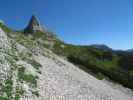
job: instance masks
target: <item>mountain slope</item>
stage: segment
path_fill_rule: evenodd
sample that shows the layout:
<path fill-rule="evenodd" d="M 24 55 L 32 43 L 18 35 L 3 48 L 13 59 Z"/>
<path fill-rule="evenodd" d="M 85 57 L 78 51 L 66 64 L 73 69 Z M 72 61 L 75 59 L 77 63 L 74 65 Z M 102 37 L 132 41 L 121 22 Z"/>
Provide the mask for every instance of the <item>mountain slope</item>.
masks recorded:
<path fill-rule="evenodd" d="M 102 81 L 98 80 L 92 76 L 86 73 L 72 64 L 64 60 L 56 55 L 52 53 L 45 54 L 47 55 L 43 56 L 41 55 L 35 56 L 36 60 L 43 66 L 42 69 L 42 74 L 40 77 L 39 84 L 38 84 L 40 88 L 40 93 L 43 99 L 48 100 L 52 100 L 53 97 L 53 100 L 87 100 L 132 100 L 133 98 L 133 94 L 131 93 L 132 95 L 129 94 L 121 91 L 117 88 L 115 89 Z"/>
<path fill-rule="evenodd" d="M 132 91 L 121 86 L 114 85 L 110 85 L 110 81 L 109 83 L 102 80 L 98 80 L 89 74 L 85 72 L 86 70 L 91 69 L 90 64 L 88 67 L 88 60 L 91 64 L 95 64 L 98 66 L 94 66 L 94 72 L 101 72 L 104 70 L 110 74 L 110 68 L 114 68 L 118 60 L 118 56 L 112 52 L 104 51 L 94 48 L 86 46 L 76 46 L 67 44 L 61 41 L 52 34 L 47 33 L 43 32 L 35 32 L 32 35 L 28 34 L 24 34 L 18 31 L 16 33 L 4 25 L 2 23 L 0 30 L 0 42 L 1 40 L 0 47 L 0 62 L 1 66 L 0 77 L 3 80 L 0 80 L 0 91 L 1 89 L 0 96 L 0 100 L 89 100 L 133 100 L 133 95 Z M 71 63 L 63 59 L 68 59 Z M 81 66 L 85 70 L 85 71 L 81 70 Z M 115 69 L 113 74 L 117 72 Z M 63 57 L 60 57 L 55 54 L 57 54 Z M 125 76 L 125 73 L 121 75 Z M 101 68 L 100 71 L 97 69 Z M 73 65 L 72 63 L 77 64 Z M 45 48 L 50 48 L 48 49 Z"/>
<path fill-rule="evenodd" d="M 5 33 L 0 27 L 0 80 L 0 100 L 20 100 L 21 97 L 29 95 L 33 97 L 36 97 L 38 92 L 37 91 L 37 81 L 39 73 L 39 68 L 42 66 L 36 62 L 33 58 L 32 56 L 32 52 L 22 45 L 18 43 L 14 40 L 8 37 L 7 38 L 7 33 Z"/>
<path fill-rule="evenodd" d="M 104 50 L 100 48 L 101 49 L 91 46 L 79 46 L 67 44 L 61 42 L 57 42 L 53 47 L 51 50 L 55 53 L 66 58 L 67 59 L 71 62 L 77 65 L 82 69 L 89 73 L 91 73 L 97 77 L 97 78 L 101 79 L 105 78 L 113 80 L 113 81 L 121 84 L 129 88 L 133 89 L 133 55 L 127 52 L 123 51 L 122 52 L 113 50 Z"/>

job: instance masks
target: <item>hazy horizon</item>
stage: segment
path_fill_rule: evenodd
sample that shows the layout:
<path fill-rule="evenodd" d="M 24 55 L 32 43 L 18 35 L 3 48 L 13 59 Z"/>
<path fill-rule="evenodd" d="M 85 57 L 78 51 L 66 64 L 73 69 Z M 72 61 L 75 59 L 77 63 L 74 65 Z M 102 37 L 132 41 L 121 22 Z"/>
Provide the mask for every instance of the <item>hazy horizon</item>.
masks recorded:
<path fill-rule="evenodd" d="M 100 0 L 45 0 L 24 0 L 20 1 L 16 0 L 10 1 L 12 0 L 2 0 L 0 4 L 1 7 L 0 12 L 0 19 L 4 21 L 8 26 L 14 29 L 23 29 L 27 24 L 32 14 L 35 14 L 40 20 L 40 22 L 50 30 L 54 32 L 63 40 L 68 43 L 79 45 L 104 44 L 114 49 L 120 49 L 124 50 L 128 49 L 132 49 L 133 47 L 132 42 L 133 44 L 133 1 L 131 0 Z"/>

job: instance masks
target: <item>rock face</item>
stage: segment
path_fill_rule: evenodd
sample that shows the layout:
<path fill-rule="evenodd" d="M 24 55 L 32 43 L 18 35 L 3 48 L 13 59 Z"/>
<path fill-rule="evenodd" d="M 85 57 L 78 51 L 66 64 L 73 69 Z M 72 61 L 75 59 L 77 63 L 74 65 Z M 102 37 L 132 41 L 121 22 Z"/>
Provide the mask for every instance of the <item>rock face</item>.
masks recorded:
<path fill-rule="evenodd" d="M 4 50 L 8 48 L 9 50 L 9 44 L 7 36 L 6 36 L 4 31 L 0 28 L 0 51 L 3 51 L 1 50 L 6 51 Z"/>
<path fill-rule="evenodd" d="M 38 31 L 45 32 L 47 30 L 45 29 L 44 28 L 40 23 L 38 19 L 33 15 L 31 18 L 31 19 L 28 25 L 24 30 L 25 33 L 33 33 Z"/>
<path fill-rule="evenodd" d="M 10 50 L 10 45 L 8 41 L 7 36 L 6 36 L 4 31 L 0 28 L 0 95 L 1 93 L 1 89 L 2 87 L 1 86 L 4 81 L 7 77 L 8 76 L 8 72 L 10 68 L 9 62 L 6 60 L 6 53 L 4 53 L 8 51 L 9 48 Z"/>

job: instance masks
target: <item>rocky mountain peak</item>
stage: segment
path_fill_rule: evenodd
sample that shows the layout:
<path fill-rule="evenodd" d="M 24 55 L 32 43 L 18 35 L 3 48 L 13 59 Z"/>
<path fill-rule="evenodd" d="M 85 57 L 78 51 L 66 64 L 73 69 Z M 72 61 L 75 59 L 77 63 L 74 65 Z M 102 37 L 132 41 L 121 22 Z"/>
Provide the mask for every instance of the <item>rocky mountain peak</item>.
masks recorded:
<path fill-rule="evenodd" d="M 40 23 L 38 19 L 35 15 L 32 15 L 31 19 L 30 19 L 29 23 L 25 29 L 24 30 L 25 33 L 33 33 L 38 31 L 45 32 L 46 30 Z"/>

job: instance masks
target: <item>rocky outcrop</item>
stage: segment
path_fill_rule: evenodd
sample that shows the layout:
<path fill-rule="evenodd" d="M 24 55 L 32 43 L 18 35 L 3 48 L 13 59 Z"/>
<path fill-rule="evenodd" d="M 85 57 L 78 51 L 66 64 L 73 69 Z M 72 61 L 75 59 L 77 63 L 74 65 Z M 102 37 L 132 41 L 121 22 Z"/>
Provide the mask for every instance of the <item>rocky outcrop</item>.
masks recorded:
<path fill-rule="evenodd" d="M 39 74 L 39 64 L 35 62 L 31 54 L 30 50 L 25 47 L 22 45 L 18 43 L 13 39 L 11 39 L 7 34 L 9 33 L 4 32 L 0 26 L 0 100 L 25 100 L 20 98 L 23 98 L 21 97 L 28 98 L 35 98 L 38 92 L 37 93 L 37 88 L 36 84 L 37 82 L 37 78 Z M 35 100 L 33 99 L 25 99 L 28 100 Z M 25 59 L 22 58 L 24 57 Z"/>
<path fill-rule="evenodd" d="M 30 20 L 29 24 L 28 25 L 24 30 L 25 33 L 34 33 L 38 31 L 45 32 L 46 30 L 40 23 L 38 19 L 33 15 Z"/>
<path fill-rule="evenodd" d="M 1 91 L 3 84 L 3 83 L 7 78 L 9 75 L 10 65 L 7 59 L 6 58 L 7 54 L 6 53 L 10 48 L 10 46 L 7 36 L 6 36 L 4 31 L 0 28 L 0 95 L 3 93 L 1 92 L 2 90 Z"/>
<path fill-rule="evenodd" d="M 5 77 L 7 73 L 7 68 L 8 70 L 9 66 L 5 58 L 6 54 L 6 52 L 10 49 L 10 45 L 7 37 L 2 29 L 0 27 L 0 83 L 3 79 L 3 77 Z"/>

